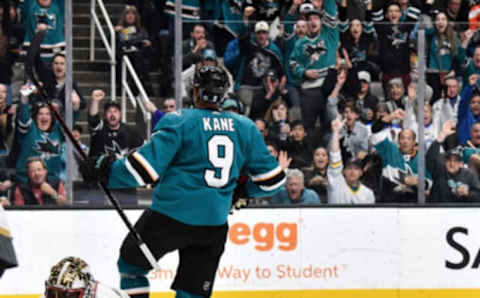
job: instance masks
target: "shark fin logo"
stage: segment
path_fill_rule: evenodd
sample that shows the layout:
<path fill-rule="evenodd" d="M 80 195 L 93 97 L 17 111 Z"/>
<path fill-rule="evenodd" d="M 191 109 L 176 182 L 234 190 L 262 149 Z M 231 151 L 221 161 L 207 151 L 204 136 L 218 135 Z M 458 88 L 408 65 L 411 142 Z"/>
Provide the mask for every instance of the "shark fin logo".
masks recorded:
<path fill-rule="evenodd" d="M 47 160 L 60 154 L 60 147 L 61 147 L 58 141 L 51 140 L 50 138 L 43 136 L 42 135 L 42 140 L 40 140 L 36 141 L 36 152 L 40 153 L 41 158 Z"/>
<path fill-rule="evenodd" d="M 122 149 L 120 145 L 115 141 L 112 141 L 112 145 L 110 146 L 106 145 L 104 146 L 104 150 L 105 154 L 110 155 L 115 155 L 118 160 L 124 156 L 126 156 L 129 151 L 128 149 Z"/>

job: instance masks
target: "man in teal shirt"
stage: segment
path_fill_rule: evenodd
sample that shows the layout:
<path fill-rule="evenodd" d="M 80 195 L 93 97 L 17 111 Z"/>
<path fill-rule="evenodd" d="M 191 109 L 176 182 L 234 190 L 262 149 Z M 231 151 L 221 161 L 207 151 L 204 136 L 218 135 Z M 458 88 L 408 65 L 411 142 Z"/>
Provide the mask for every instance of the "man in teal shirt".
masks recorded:
<path fill-rule="evenodd" d="M 321 202 L 316 192 L 310 189 L 304 187 L 304 174 L 300 170 L 296 169 L 290 169 L 287 174 L 287 180 L 285 188 L 281 189 L 277 194 L 272 197 L 270 204 L 295 205 L 321 204 Z"/>

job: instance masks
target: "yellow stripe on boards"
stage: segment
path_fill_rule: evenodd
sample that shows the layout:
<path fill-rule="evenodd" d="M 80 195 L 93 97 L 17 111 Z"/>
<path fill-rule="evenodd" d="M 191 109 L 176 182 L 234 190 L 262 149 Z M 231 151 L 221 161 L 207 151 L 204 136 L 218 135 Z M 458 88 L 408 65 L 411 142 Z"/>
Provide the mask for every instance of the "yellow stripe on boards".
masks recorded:
<path fill-rule="evenodd" d="M 480 289 L 391 289 L 373 289 L 371 290 L 302 290 L 280 291 L 222 291 L 214 292 L 211 298 L 480 298 Z M 175 292 L 166 292 L 164 293 L 154 293 L 150 294 L 150 298 L 174 298 Z M 0 298 L 40 298 L 40 294 L 34 295 L 0 295 Z"/>

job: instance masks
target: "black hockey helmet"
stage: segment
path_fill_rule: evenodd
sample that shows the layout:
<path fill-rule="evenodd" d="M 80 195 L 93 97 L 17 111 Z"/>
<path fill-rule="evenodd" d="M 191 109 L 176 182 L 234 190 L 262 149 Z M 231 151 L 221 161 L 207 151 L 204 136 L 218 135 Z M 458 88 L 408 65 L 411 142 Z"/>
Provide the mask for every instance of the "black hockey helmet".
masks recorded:
<path fill-rule="evenodd" d="M 210 66 L 204 65 L 197 70 L 194 77 L 194 87 L 198 88 L 198 100 L 208 103 L 220 104 L 229 88 L 229 82 L 228 77 L 226 72 L 223 68 L 215 66 Z"/>

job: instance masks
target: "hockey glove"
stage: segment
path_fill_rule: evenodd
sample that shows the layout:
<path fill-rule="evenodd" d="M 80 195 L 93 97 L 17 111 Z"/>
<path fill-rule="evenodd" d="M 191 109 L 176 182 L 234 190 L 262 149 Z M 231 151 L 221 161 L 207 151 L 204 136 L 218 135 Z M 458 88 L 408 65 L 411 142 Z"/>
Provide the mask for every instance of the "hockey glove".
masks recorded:
<path fill-rule="evenodd" d="M 230 213 L 232 214 L 234 210 L 238 210 L 247 206 L 248 204 L 248 199 L 246 196 L 246 184 L 248 180 L 248 176 L 240 176 L 237 182 L 237 185 L 234 191 L 234 193 L 232 199 L 232 205 Z"/>
<path fill-rule="evenodd" d="M 80 163 L 79 169 L 85 182 L 88 183 L 93 183 L 100 182 L 105 185 L 108 183 L 108 179 L 111 166 L 116 159 L 115 155 L 108 154 L 106 155 L 102 155 L 98 157 L 87 158 L 89 159 Z"/>

